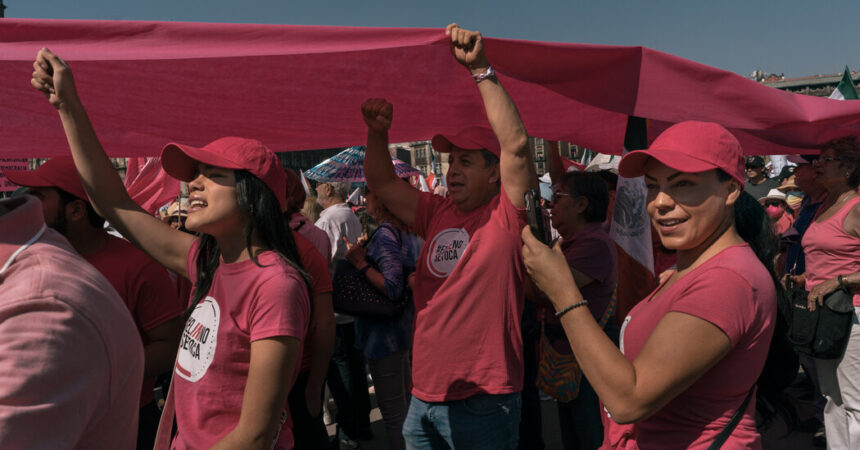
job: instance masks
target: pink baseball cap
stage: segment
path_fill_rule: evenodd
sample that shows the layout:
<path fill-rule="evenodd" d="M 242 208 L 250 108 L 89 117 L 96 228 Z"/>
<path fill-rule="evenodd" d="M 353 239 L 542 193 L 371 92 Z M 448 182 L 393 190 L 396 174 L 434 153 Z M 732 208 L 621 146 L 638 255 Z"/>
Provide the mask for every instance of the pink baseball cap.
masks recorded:
<path fill-rule="evenodd" d="M 257 140 L 235 137 L 225 137 L 216 140 L 201 148 L 175 143 L 169 143 L 163 149 L 161 155 L 162 166 L 167 173 L 173 177 L 186 182 L 193 180 L 197 173 L 198 162 L 224 168 L 246 170 L 264 182 L 278 200 L 282 211 L 286 211 L 286 177 L 283 167 L 274 152 L 269 149 Z"/>
<path fill-rule="evenodd" d="M 454 146 L 465 150 L 478 150 L 485 149 L 500 157 L 500 145 L 496 136 L 492 130 L 484 127 L 473 126 L 466 128 L 455 134 L 438 134 L 433 137 L 431 142 L 432 148 L 439 152 L 450 152 Z"/>
<path fill-rule="evenodd" d="M 73 160 L 71 156 L 58 156 L 47 161 L 33 171 L 19 170 L 8 170 L 3 173 L 12 183 L 25 187 L 53 187 L 58 188 L 83 200 L 89 202 L 87 195 L 79 176 Z"/>
<path fill-rule="evenodd" d="M 624 155 L 619 164 L 619 174 L 624 177 L 631 178 L 644 175 L 644 168 L 650 158 L 656 159 L 663 164 L 681 172 L 696 173 L 716 169 L 720 169 L 743 185 L 745 178 L 743 151 L 737 139 L 723 126 L 712 122 L 686 121 L 671 126 L 658 136 L 648 149 L 637 150 Z"/>

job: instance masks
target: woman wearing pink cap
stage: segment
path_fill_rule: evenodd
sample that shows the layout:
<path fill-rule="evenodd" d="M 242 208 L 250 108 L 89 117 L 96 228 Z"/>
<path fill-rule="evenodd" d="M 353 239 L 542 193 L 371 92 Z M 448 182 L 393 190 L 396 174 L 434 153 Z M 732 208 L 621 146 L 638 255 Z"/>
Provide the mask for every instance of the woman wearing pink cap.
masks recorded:
<path fill-rule="evenodd" d="M 195 282 L 174 371 L 173 392 L 178 430 L 171 448 L 292 448 L 293 442 L 287 408 L 287 396 L 294 379 L 310 312 L 307 278 L 299 262 L 297 247 L 281 216 L 285 206 L 285 175 L 275 155 L 258 141 L 225 137 L 200 148 L 174 144 L 167 145 L 162 152 L 162 163 L 167 173 L 189 183 L 190 193 L 186 228 L 200 234 L 199 238 L 171 228 L 143 210 L 131 200 L 97 138 L 78 96 L 69 67 L 45 48 L 37 55 L 31 84 L 44 93 L 59 112 L 79 174 L 97 211 L 123 234 L 167 268 Z M 169 435 L 170 418 L 161 421 Z"/>
<path fill-rule="evenodd" d="M 755 420 L 755 387 L 766 361 L 777 321 L 777 288 L 771 262 L 776 249 L 768 219 L 757 200 L 743 192 L 744 166 L 740 144 L 726 129 L 714 123 L 684 122 L 665 130 L 648 149 L 631 152 L 623 158 L 618 169 L 623 177 L 644 176 L 648 192 L 646 206 L 664 246 L 678 251 L 677 271 L 630 311 L 622 326 L 619 351 L 599 327 L 575 283 L 558 244 L 552 250 L 534 239 L 528 230 L 522 231 L 526 268 L 542 290 L 550 297 L 585 376 L 589 379 L 607 411 L 605 448 L 717 448 L 723 441 L 726 448 L 761 448 Z M 768 380 L 769 388 L 785 384 Z"/>

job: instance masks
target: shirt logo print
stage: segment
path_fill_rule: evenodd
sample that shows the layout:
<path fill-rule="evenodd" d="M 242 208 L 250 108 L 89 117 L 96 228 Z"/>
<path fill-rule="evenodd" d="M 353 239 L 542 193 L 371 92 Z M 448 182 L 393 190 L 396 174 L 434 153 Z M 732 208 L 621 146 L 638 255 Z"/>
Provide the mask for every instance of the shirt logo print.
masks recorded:
<path fill-rule="evenodd" d="M 214 358 L 217 345 L 217 337 L 220 320 L 220 309 L 216 300 L 212 296 L 208 296 L 199 303 L 186 323 L 180 342 L 180 348 L 176 366 L 176 374 L 185 379 L 192 382 L 199 381 L 206 373 Z"/>

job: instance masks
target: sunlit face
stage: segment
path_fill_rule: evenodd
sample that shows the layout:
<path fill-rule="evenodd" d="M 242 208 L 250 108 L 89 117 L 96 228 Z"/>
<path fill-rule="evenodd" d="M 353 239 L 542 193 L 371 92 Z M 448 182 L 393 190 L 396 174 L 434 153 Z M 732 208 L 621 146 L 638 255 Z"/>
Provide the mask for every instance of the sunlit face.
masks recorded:
<path fill-rule="evenodd" d="M 560 235 L 566 240 L 572 238 L 580 228 L 585 221 L 582 215 L 586 206 L 584 197 L 576 196 L 564 191 L 561 187 L 556 186 L 553 191 L 553 196 L 551 206 L 551 220 L 552 226 L 558 230 Z"/>
<path fill-rule="evenodd" d="M 485 160 L 480 151 L 470 150 L 465 150 L 454 147 L 449 154 L 449 168 L 446 174 L 449 195 L 448 196 L 461 211 L 470 211 L 482 205 L 496 191 L 499 178 L 499 168 L 497 164 L 486 167 Z"/>
<path fill-rule="evenodd" d="M 44 219 L 47 226 L 56 229 L 62 233 L 65 221 L 63 216 L 65 213 L 62 200 L 56 188 L 52 187 L 30 187 L 29 193 L 40 200 L 42 207 Z"/>
<path fill-rule="evenodd" d="M 329 198 L 332 188 L 328 183 L 320 183 L 316 186 L 315 190 L 317 194 L 317 202 L 322 206 L 323 202 Z"/>
<path fill-rule="evenodd" d="M 199 163 L 197 176 L 189 184 L 189 207 L 185 225 L 188 230 L 216 236 L 233 233 L 239 233 L 243 228 L 246 217 L 239 209 L 236 193 L 236 185 L 235 172 L 230 169 L 222 168 Z"/>
<path fill-rule="evenodd" d="M 645 166 L 645 179 L 647 190 L 647 209 L 653 224 L 665 248 L 682 251 L 699 250 L 702 245 L 709 245 L 709 239 L 731 219 L 732 207 L 739 193 L 736 181 L 719 181 L 716 170 L 698 173 L 683 173 L 664 165 L 655 159 L 651 159 Z"/>
<path fill-rule="evenodd" d="M 746 172 L 747 178 L 752 179 L 756 179 L 760 177 L 764 174 L 764 166 L 747 165 L 745 168 Z"/>

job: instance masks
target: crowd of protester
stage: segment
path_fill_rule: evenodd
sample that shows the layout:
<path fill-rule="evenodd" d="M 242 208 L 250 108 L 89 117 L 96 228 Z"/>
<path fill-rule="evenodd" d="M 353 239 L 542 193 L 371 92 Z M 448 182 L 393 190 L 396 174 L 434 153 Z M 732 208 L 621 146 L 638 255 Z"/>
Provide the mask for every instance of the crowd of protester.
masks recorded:
<path fill-rule="evenodd" d="M 808 290 L 808 309 L 821 308 L 827 295 L 841 289 L 853 294 L 853 319 L 844 353 L 834 360 L 800 355 L 800 363 L 814 393 L 816 415 L 805 425 L 817 433 L 815 444 L 843 450 L 860 447 L 860 143 L 853 137 L 831 141 L 817 155 L 783 161 L 761 156 L 747 156 L 733 135 L 719 124 L 689 121 L 670 126 L 646 148 L 627 153 L 613 171 L 566 171 L 556 143 L 549 144 L 548 163 L 553 193 L 547 201 L 555 242 L 540 241 L 527 224 L 526 195 L 539 186 L 525 125 L 485 54 L 480 33 L 449 25 L 446 30 L 454 57 L 474 79 L 491 127 L 433 136 L 433 149 L 447 154 L 446 186 L 424 193 L 396 174 L 390 162 L 388 132 L 395 120 L 394 105 L 384 99 L 368 98 L 359 111 L 367 127 L 363 220 L 348 201 L 349 182 L 320 182 L 313 191 L 266 146 L 250 138 L 222 137 L 200 148 L 170 142 L 160 153 L 164 171 L 187 184 L 189 192 L 154 216 L 132 201 L 90 124 L 67 63 L 45 48 L 36 55 L 32 83 L 58 111 L 72 156 L 53 158 L 33 171 L 7 171 L 4 175 L 31 195 L 0 200 L 0 374 L 0 446 L 7 448 L 288 448 L 309 449 L 355 448 L 371 437 L 369 374 L 391 449 L 543 449 L 539 388 L 555 401 L 563 448 L 762 448 L 761 432 L 778 413 L 790 425 L 795 419 L 783 390 L 797 378 L 798 356 L 785 337 L 790 319 L 783 289 L 790 283 Z M 618 249 L 610 235 L 616 179 L 643 177 L 654 241 L 657 288 L 617 321 Z M 386 299 L 402 306 L 394 316 L 354 316 L 336 311 L 335 282 L 345 266 Z M 333 443 L 325 427 L 326 392 L 331 392 L 338 431 Z M 122 238 L 107 233 L 105 220 Z"/>

